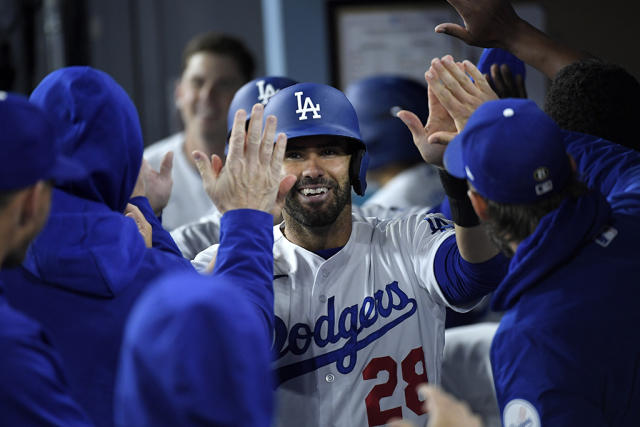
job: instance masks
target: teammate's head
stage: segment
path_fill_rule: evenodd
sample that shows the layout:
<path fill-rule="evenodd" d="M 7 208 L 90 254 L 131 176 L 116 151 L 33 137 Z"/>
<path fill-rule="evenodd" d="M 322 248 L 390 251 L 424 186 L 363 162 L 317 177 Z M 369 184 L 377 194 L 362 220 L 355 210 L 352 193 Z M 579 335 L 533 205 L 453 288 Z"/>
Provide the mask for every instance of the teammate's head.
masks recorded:
<path fill-rule="evenodd" d="M 226 131 L 226 119 L 229 105 L 236 90 L 251 78 L 254 72 L 254 62 L 252 56 L 242 42 L 230 36 L 214 33 L 207 33 L 196 36 L 188 42 L 183 53 L 182 74 L 175 91 L 176 105 L 179 110 L 188 137 L 201 139 L 210 144 L 217 143 L 216 148 L 224 146 Z"/>
<path fill-rule="evenodd" d="M 392 164 L 396 164 L 409 166 L 422 161 L 420 153 L 415 146 L 410 131 L 396 116 L 397 112 L 404 109 L 414 112 L 424 123 L 427 119 L 428 112 L 427 90 L 425 86 L 408 78 L 396 76 L 376 76 L 359 80 L 349 85 L 345 90 L 345 94 L 352 104 L 358 116 L 362 139 L 366 145 L 369 156 L 369 170 L 373 171 Z"/>
<path fill-rule="evenodd" d="M 85 173 L 83 168 L 61 155 L 59 147 L 54 142 L 52 125 L 45 113 L 22 96 L 0 92 L 0 146 L 3 154 L 0 158 L 0 238 L 3 248 L 0 252 L 0 264 L 4 267 L 11 267 L 19 265 L 24 257 L 29 244 L 45 224 L 50 209 L 52 181 L 62 182 L 83 177 Z"/>
<path fill-rule="evenodd" d="M 636 121 L 640 115 L 640 83 L 622 67 L 595 59 L 588 59 L 571 64 L 560 70 L 553 80 L 546 94 L 544 110 L 564 129 L 598 136 L 640 151 L 640 141 L 637 136 Z"/>
<path fill-rule="evenodd" d="M 296 84 L 297 82 L 286 77 L 268 76 L 263 76 L 252 80 L 240 87 L 234 95 L 229 107 L 227 119 L 227 134 L 230 135 L 232 128 L 236 111 L 243 108 L 247 113 L 247 125 L 249 122 L 253 105 L 257 103 L 267 104 L 270 98 L 282 89 Z"/>
<path fill-rule="evenodd" d="M 361 139 L 356 113 L 344 94 L 333 87 L 312 83 L 302 83 L 283 89 L 270 100 L 265 109 L 265 117 L 271 113 L 278 118 L 277 132 L 285 133 L 288 137 L 287 150 L 284 163 L 285 172 L 297 175 L 298 181 L 287 197 L 284 211 L 300 223 L 309 226 L 318 226 L 331 224 L 346 208 L 350 209 L 350 185 L 359 194 L 363 194 L 366 187 L 365 175 L 366 167 L 365 146 Z"/>
<path fill-rule="evenodd" d="M 470 198 L 479 217 L 489 225 L 491 236 L 507 254 L 512 253 L 508 244 L 522 241 L 535 230 L 541 218 L 558 207 L 565 198 L 579 196 L 588 190 L 575 178 L 574 167 L 564 148 L 566 140 L 589 137 L 584 135 L 563 131 L 530 100 L 514 99 L 505 99 L 485 103 L 471 116 L 464 129 L 448 146 L 444 158 L 445 168 L 454 176 L 467 179 L 470 185 Z"/>

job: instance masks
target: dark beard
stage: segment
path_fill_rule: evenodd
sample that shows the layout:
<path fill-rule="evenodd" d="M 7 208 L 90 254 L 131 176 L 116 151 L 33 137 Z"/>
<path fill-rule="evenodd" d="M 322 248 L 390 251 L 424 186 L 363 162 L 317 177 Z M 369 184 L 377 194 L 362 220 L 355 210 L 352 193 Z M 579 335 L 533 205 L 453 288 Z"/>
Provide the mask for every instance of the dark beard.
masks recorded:
<path fill-rule="evenodd" d="M 334 223 L 347 204 L 351 202 L 350 182 L 339 184 L 334 181 L 322 178 L 316 179 L 308 178 L 304 178 L 296 183 L 293 188 L 287 195 L 285 202 L 284 211 L 294 220 L 299 224 L 306 227 L 323 227 L 328 226 Z M 297 199 L 297 195 L 299 188 L 308 185 L 323 185 L 329 187 L 331 191 L 335 191 L 335 197 L 330 204 L 322 209 L 308 209 L 302 206 Z"/>

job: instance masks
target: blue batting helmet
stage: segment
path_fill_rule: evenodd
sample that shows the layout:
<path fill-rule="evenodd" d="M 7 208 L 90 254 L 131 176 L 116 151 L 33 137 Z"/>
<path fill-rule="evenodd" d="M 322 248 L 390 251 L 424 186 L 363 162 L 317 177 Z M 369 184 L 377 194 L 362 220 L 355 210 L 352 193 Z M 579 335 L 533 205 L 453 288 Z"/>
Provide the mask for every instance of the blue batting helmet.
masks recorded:
<path fill-rule="evenodd" d="M 227 120 L 228 136 L 229 136 L 232 128 L 235 114 L 237 110 L 244 109 L 247 113 L 247 120 L 250 120 L 251 110 L 254 104 L 259 103 L 266 105 L 271 97 L 281 89 L 288 87 L 297 83 L 297 82 L 291 79 L 284 77 L 264 76 L 252 80 L 245 84 L 237 90 L 230 104 Z"/>
<path fill-rule="evenodd" d="M 366 172 L 368 160 L 366 149 L 361 137 L 356 112 L 344 93 L 330 86 L 313 83 L 300 83 L 281 90 L 277 95 L 272 98 L 265 108 L 265 117 L 270 114 L 274 115 L 278 118 L 277 133 L 284 132 L 289 140 L 302 137 L 323 135 L 343 137 L 352 143 L 355 149 L 352 155 L 350 169 L 350 177 L 355 193 L 363 196 L 366 188 Z"/>
<path fill-rule="evenodd" d="M 346 88 L 345 93 L 355 109 L 358 116 L 362 139 L 366 145 L 370 157 L 369 170 L 376 169 L 391 163 L 398 162 L 413 163 L 422 161 L 421 154 L 414 145 L 411 133 L 404 123 L 395 116 L 399 110 L 408 110 L 414 112 L 424 124 L 428 116 L 428 104 L 427 87 L 413 80 L 398 76 L 376 76 L 362 79 L 351 84 Z"/>

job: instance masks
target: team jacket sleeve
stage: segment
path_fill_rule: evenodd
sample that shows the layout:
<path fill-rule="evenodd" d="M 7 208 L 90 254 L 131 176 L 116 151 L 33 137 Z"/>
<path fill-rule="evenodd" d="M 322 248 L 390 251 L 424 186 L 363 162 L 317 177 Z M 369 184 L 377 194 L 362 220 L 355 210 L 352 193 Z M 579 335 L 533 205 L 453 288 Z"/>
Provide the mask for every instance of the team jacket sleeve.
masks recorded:
<path fill-rule="evenodd" d="M 239 209 L 226 212 L 221 218 L 220 231 L 220 241 L 213 275 L 232 280 L 242 287 L 249 300 L 261 310 L 266 321 L 269 334 L 273 330 L 274 322 L 273 306 L 274 302 L 273 289 L 273 215 L 259 211 L 248 209 Z"/>
<path fill-rule="evenodd" d="M 558 427 L 571 425 L 590 426 L 602 426 L 607 424 L 598 405 L 598 400 L 580 392 L 584 390 L 592 390 L 600 385 L 588 383 L 595 378 L 575 369 L 582 365 L 572 360 L 576 352 L 564 347 L 558 342 L 551 342 L 533 331 L 520 329 L 505 333 L 499 331 L 494 340 L 491 350 L 491 357 L 497 397 L 502 419 L 504 425 L 521 425 Z"/>
<path fill-rule="evenodd" d="M 640 213 L 640 153 L 617 144 L 602 139 L 598 139 L 592 136 L 572 133 L 572 138 L 566 138 L 566 150 L 576 161 L 581 180 L 590 187 L 599 190 L 607 199 L 615 211 L 623 213 L 636 214 Z"/>
<path fill-rule="evenodd" d="M 34 426 L 38 425 L 75 426 L 88 426 L 92 425 L 77 403 L 71 397 L 69 388 L 62 374 L 62 369 L 58 359 L 53 353 L 49 346 L 34 337 L 27 341 L 25 336 L 10 343 L 0 341 L 0 376 L 2 380 L 0 387 L 0 425 L 7 426 Z"/>
<path fill-rule="evenodd" d="M 130 199 L 128 202 L 138 207 L 152 228 L 152 247 L 162 251 L 171 253 L 182 257 L 182 254 L 169 233 L 162 226 L 159 220 L 154 213 L 147 198 L 145 197 L 139 196 Z"/>

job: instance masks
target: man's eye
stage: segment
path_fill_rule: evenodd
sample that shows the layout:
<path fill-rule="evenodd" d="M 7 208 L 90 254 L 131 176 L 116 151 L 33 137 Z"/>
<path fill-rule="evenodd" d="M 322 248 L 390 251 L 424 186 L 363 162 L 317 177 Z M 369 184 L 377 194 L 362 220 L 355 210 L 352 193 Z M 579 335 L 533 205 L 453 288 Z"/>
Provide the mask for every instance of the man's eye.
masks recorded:
<path fill-rule="evenodd" d="M 326 156 L 330 156 L 337 155 L 339 154 L 337 149 L 329 148 L 327 148 L 322 150 L 322 155 Z"/>
<path fill-rule="evenodd" d="M 204 84 L 204 79 L 198 78 L 193 78 L 189 81 L 191 82 L 191 86 L 195 88 L 199 88 L 203 86 Z"/>
<path fill-rule="evenodd" d="M 285 158 L 288 159 L 293 159 L 291 160 L 299 159 L 301 158 L 301 154 L 297 152 L 291 151 L 289 151 L 285 153 Z"/>

